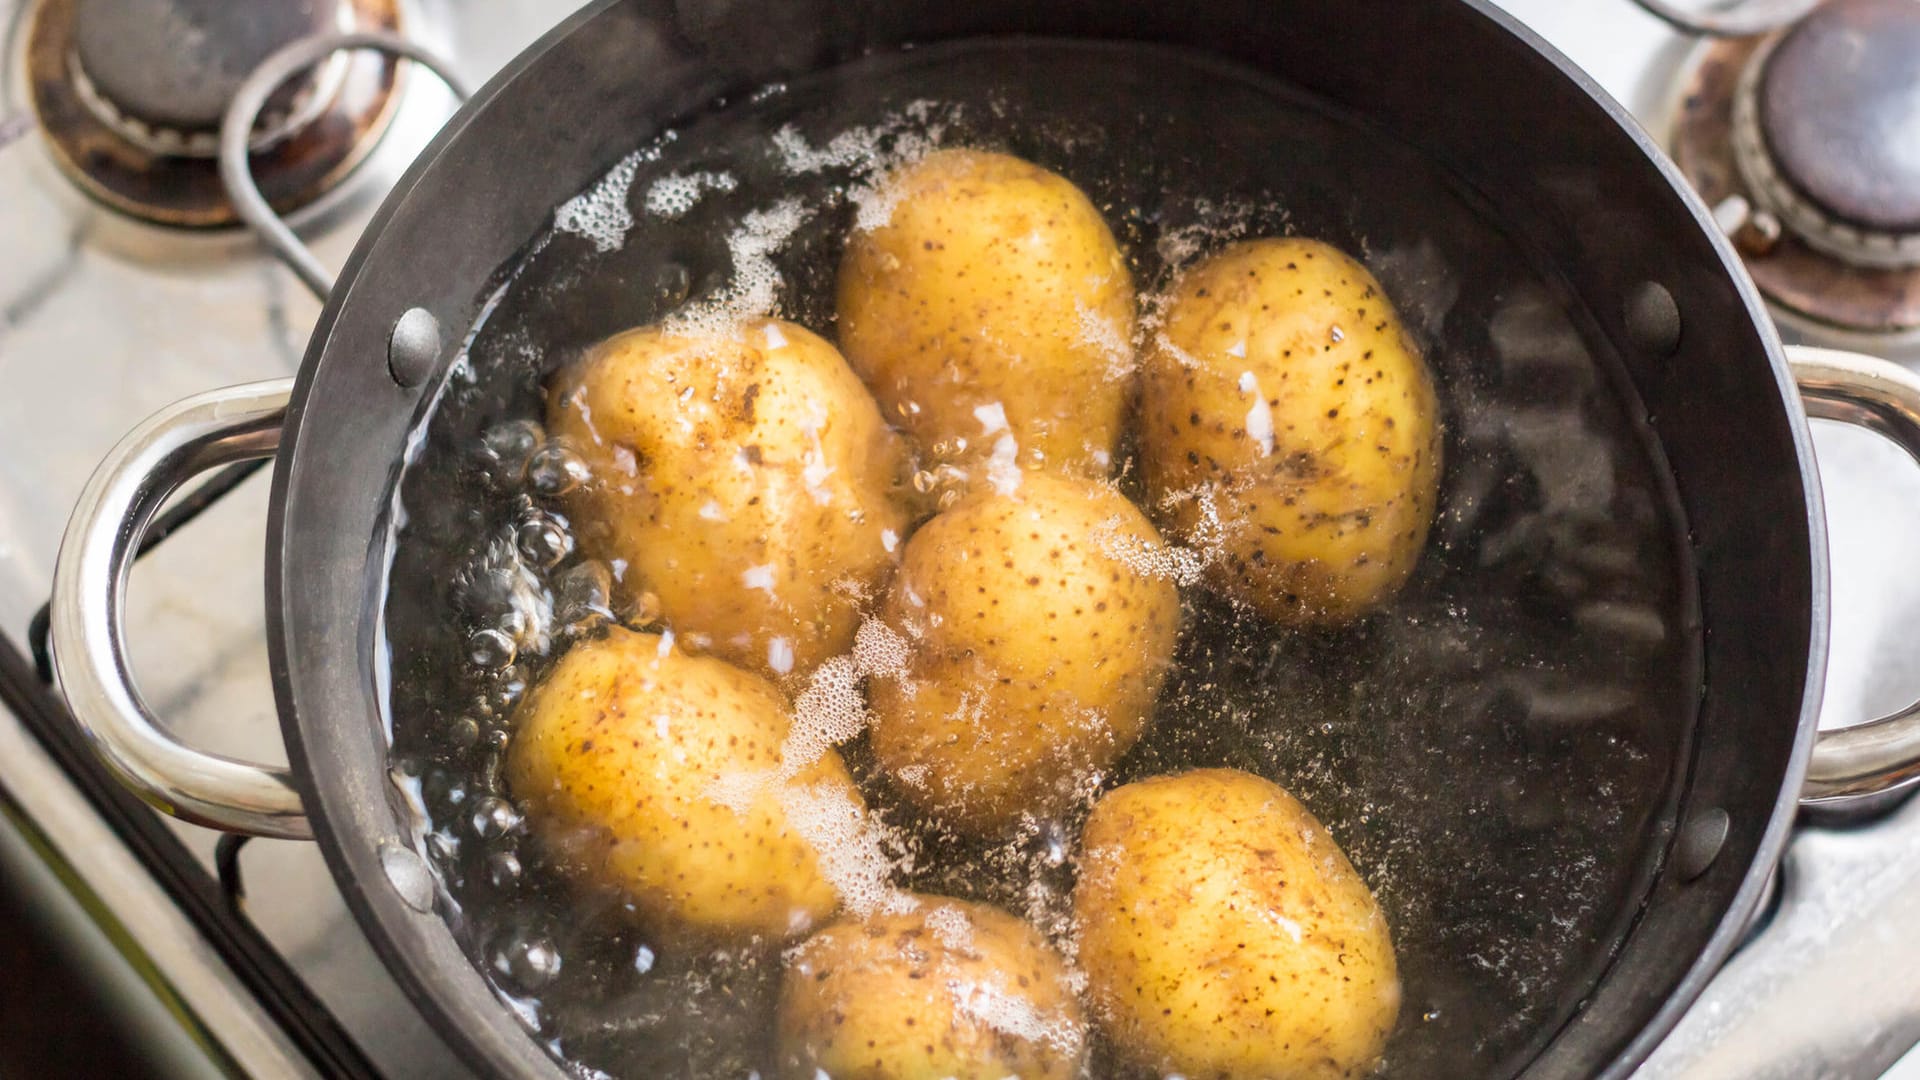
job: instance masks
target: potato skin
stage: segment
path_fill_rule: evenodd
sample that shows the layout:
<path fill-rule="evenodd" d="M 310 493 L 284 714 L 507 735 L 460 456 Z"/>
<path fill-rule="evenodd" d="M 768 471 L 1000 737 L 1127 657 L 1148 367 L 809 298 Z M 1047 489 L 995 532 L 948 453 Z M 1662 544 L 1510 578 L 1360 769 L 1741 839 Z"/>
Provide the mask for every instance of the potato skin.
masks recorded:
<path fill-rule="evenodd" d="M 1131 502 L 1104 484 L 1036 472 L 1025 474 L 1010 493 L 991 488 L 973 493 L 914 533 L 882 608 L 882 618 L 910 644 L 904 676 L 869 680 L 874 757 L 904 797 L 961 831 L 982 834 L 1002 830 L 1025 812 L 1043 816 L 1063 810 L 1091 774 L 1109 765 L 1139 739 L 1171 663 L 1181 616 L 1175 585 L 1139 564 L 1162 543 L 1152 526 Z"/>
<path fill-rule="evenodd" d="M 668 625 L 686 640 L 709 639 L 712 653 L 764 674 L 803 676 L 824 659 L 849 648 L 860 617 L 855 594 L 875 587 L 894 566 L 893 546 L 906 533 L 904 441 L 884 423 L 872 398 L 832 345 L 796 324 L 769 320 L 743 325 L 735 335 L 684 334 L 653 326 L 617 335 L 557 377 L 548 395 L 547 428 L 585 456 L 593 475 L 567 502 L 588 553 L 624 564 L 627 590 L 655 592 Z"/>
<path fill-rule="evenodd" d="M 1131 274 L 1109 228 L 1095 206 L 1073 183 L 1039 166 L 1005 154 L 947 149 L 905 167 L 888 179 L 881 197 L 892 205 L 886 224 L 850 235 L 838 280 L 839 340 L 851 364 L 872 388 L 888 417 L 904 426 L 924 450 L 961 438 L 968 449 L 940 459 L 971 470 L 986 462 L 1000 439 L 977 411 L 1001 405 L 1022 465 L 1032 465 L 1036 451 L 1046 463 L 1082 475 L 1105 476 L 1113 459 L 1136 381 L 1132 348 L 1134 308 Z"/>
<path fill-rule="evenodd" d="M 1140 455 L 1149 496 L 1171 534 L 1219 548 L 1208 579 L 1216 589 L 1274 619 L 1305 624 L 1347 621 L 1382 603 L 1403 585 L 1419 559 L 1435 511 L 1441 462 L 1440 420 L 1431 374 L 1382 289 L 1365 268 L 1330 245 L 1306 239 L 1264 239 L 1233 245 L 1186 271 L 1173 288 L 1163 325 L 1144 361 Z M 1220 522 L 1206 541 L 1208 498 Z M 1260 429 L 1268 419 L 1271 446 Z"/>
<path fill-rule="evenodd" d="M 744 815 L 715 800 L 713 792 L 721 777 L 777 768 L 790 721 L 786 700 L 769 682 L 715 658 L 690 656 L 655 636 L 615 627 L 606 637 L 576 645 L 559 660 L 519 707 L 507 759 L 507 782 L 542 842 L 567 867 L 578 867 L 588 880 L 626 892 L 642 912 L 668 927 L 704 939 L 782 938 L 805 930 L 833 913 L 839 901 L 820 870 L 818 853 L 790 824 L 776 788 L 758 791 Z M 837 752 L 830 749 L 791 780 L 794 786 L 839 788 L 857 804 L 860 797 Z"/>
<path fill-rule="evenodd" d="M 821 1069 L 835 1080 L 1001 1080 L 1072 1080 L 1080 1075 L 1086 1049 L 1084 1018 L 1064 961 L 1032 926 L 994 907 L 933 896 L 919 896 L 915 911 L 831 924 L 794 950 L 783 983 L 777 1021 L 783 1075 L 798 1080 L 813 1080 Z M 1020 1020 L 1038 1018 L 1042 1031 L 1021 1030 Z M 989 1016 L 1016 1014 L 996 1028 Z"/>
<path fill-rule="evenodd" d="M 1206 1080 L 1334 1080 L 1368 1075 L 1376 1067 L 1398 1012 L 1401 995 L 1388 925 L 1367 887 L 1321 824 L 1282 788 L 1243 771 L 1219 769 L 1150 778 L 1115 789 L 1099 801 L 1085 826 L 1080 874 L 1073 898 L 1080 965 L 1087 974 L 1095 1018 L 1122 1053 L 1144 1066 Z"/>

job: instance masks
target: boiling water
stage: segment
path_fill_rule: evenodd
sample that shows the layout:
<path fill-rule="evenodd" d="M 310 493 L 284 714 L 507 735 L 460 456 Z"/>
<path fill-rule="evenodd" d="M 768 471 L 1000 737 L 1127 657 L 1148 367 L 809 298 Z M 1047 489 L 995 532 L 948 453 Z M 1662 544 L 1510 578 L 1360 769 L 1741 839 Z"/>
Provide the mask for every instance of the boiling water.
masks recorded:
<path fill-rule="evenodd" d="M 1341 843 L 1389 914 L 1406 997 L 1384 1072 L 1405 1078 L 1514 1072 L 1568 1014 L 1616 949 L 1665 843 L 1697 692 L 1695 619 L 1664 469 L 1581 311 L 1448 173 L 1380 133 L 1272 83 L 1180 53 L 1140 48 L 1024 44 L 924 49 L 721 106 L 646 144 L 566 207 L 507 277 L 450 376 L 402 489 L 403 518 L 387 604 L 395 780 L 419 814 L 420 839 L 444 885 L 444 909 L 476 963 L 542 1042 L 577 1071 L 640 1077 L 773 1075 L 769 1020 L 780 961 L 777 947 L 685 952 L 648 933 L 617 900 L 574 888 L 543 857 L 500 779 L 515 701 L 569 642 L 613 618 L 644 625 L 656 612 L 577 552 L 553 494 L 578 481 L 579 462 L 540 441 L 543 380 L 608 334 L 668 317 L 696 325 L 773 312 L 833 337 L 832 281 L 846 230 L 887 212 L 873 193 L 887 166 L 945 145 L 1007 150 L 1061 172 L 1091 194 L 1126 247 L 1148 311 L 1176 268 L 1236 237 L 1293 234 L 1324 239 L 1360 257 L 1384 283 L 1437 374 L 1448 439 L 1440 513 L 1416 577 L 1392 604 L 1353 628 L 1309 631 L 1278 629 L 1186 587 L 1184 641 L 1152 728 L 1104 784 L 1195 766 L 1228 764 L 1270 777 L 1302 799 Z M 959 842 L 889 799 L 857 736 L 841 748 L 867 793 L 894 885 L 1001 904 L 1062 939 L 1078 818 L 1039 823 L 995 844 Z M 1096 1039 L 1095 1076 L 1125 1075 Z"/>

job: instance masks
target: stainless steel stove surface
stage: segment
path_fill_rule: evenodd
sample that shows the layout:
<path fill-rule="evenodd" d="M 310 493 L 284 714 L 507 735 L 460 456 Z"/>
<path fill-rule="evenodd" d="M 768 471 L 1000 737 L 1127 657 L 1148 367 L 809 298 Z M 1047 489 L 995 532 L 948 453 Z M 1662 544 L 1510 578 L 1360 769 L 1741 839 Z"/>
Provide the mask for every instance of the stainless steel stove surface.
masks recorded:
<path fill-rule="evenodd" d="M 64 519 L 92 468 L 123 433 L 154 409 L 196 390 L 294 372 L 318 307 L 290 273 L 242 235 L 189 235 L 136 224 L 80 194 L 32 129 L 23 61 L 27 0 L 0 1 L 8 31 L 0 124 L 0 377 L 10 392 L 0 399 L 0 633 L 23 643 L 31 615 L 45 601 Z M 1778 910 L 1640 1074 L 1652 1078 L 1920 1078 L 1920 1061 L 1894 1066 L 1920 1038 L 1920 863 L 1920 801 L 1866 824 L 1803 828 L 1789 851 Z M 139 564 L 126 617 L 138 674 L 149 700 L 186 741 L 244 758 L 284 761 L 268 676 L 260 605 L 267 479 L 257 476 Z M 1920 616 L 1920 469 L 1877 437 L 1816 425 L 1833 551 L 1834 625 L 1824 724 L 1851 724 L 1920 698 L 1920 639 L 1908 630 Z M 164 895 L 20 723 L 0 712 L 0 802 L 15 805 L 78 888 L 92 891 L 153 967 L 154 976 L 242 1067 L 261 1075 L 326 1071 L 301 1055 Z M 248 914 L 383 1074 L 421 1077 L 465 1075 L 381 968 L 310 844 L 255 841 L 243 853 Z M 1560 47 L 1657 132 L 1667 121 L 1677 71 L 1697 45 L 1622 0 L 1505 0 L 1505 6 Z M 338 266 L 389 182 L 452 110 L 452 99 L 428 78 L 406 82 L 388 132 L 368 161 L 302 227 L 322 260 Z M 553 0 L 423 0 L 401 9 L 408 32 L 444 55 L 475 85 L 565 13 Z M 209 868 L 217 838 L 203 829 L 170 826 Z"/>

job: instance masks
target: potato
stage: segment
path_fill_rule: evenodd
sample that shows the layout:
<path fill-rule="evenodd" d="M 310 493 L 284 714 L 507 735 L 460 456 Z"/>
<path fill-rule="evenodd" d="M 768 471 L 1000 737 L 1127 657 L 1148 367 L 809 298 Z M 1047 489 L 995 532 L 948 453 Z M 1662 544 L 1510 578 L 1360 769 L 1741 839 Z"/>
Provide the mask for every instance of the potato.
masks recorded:
<path fill-rule="evenodd" d="M 1081 1075 L 1086 1046 L 1085 1025 L 1064 961 L 1030 925 L 994 907 L 922 895 L 913 911 L 830 925 L 794 950 L 784 977 L 778 1013 L 778 1034 L 783 1074 L 797 1080 L 814 1080 L 823 1073 L 837 1080 L 1004 1080 L 1070 1080 Z"/>
<path fill-rule="evenodd" d="M 747 806 L 734 810 L 723 793 L 728 780 L 777 769 L 790 722 L 786 701 L 771 683 L 717 659 L 687 655 L 663 637 L 614 627 L 606 637 L 576 645 L 561 658 L 518 708 L 507 760 L 507 781 L 537 834 L 562 864 L 580 869 L 590 881 L 626 892 L 641 911 L 669 927 L 707 938 L 782 937 L 804 931 L 836 910 L 837 898 L 817 851 L 794 826 L 778 785 L 746 789 Z M 825 790 L 859 805 L 859 796 L 837 752 L 827 749 L 788 781 L 793 788 Z"/>
<path fill-rule="evenodd" d="M 1219 769 L 1150 778 L 1116 789 L 1099 800 L 1085 826 L 1079 876 L 1073 897 L 1079 962 L 1087 976 L 1094 1017 L 1121 1053 L 1145 1067 L 1214 1080 L 1329 1080 L 1367 1075 L 1375 1068 L 1396 1018 L 1401 995 L 1388 925 L 1364 882 L 1317 819 L 1275 784 L 1245 772 Z"/>
<path fill-rule="evenodd" d="M 1163 326 L 1144 362 L 1140 455 L 1149 498 L 1171 534 L 1206 548 L 1215 560 L 1208 579 L 1219 590 L 1271 618 L 1303 624 L 1346 621 L 1382 603 L 1405 583 L 1420 556 L 1435 510 L 1441 455 L 1438 409 L 1430 373 L 1383 291 L 1366 269 L 1324 242 L 1269 238 L 1231 246 L 1184 273 L 1172 291 Z"/>
<path fill-rule="evenodd" d="M 850 362 L 872 388 L 886 412 L 940 459 L 975 472 L 996 455 L 1030 466 L 1043 461 L 1079 474 L 1104 476 L 1113 459 L 1135 383 L 1133 282 L 1120 250 L 1099 211 L 1073 183 L 1043 168 L 1009 155 L 968 150 L 937 151 L 891 175 L 877 197 L 887 214 L 884 225 L 851 234 L 838 281 L 839 340 Z"/>
<path fill-rule="evenodd" d="M 613 562 L 629 592 L 653 591 L 668 624 L 686 641 L 761 673 L 802 675 L 849 646 L 859 621 L 858 598 L 892 570 L 895 546 L 906 531 L 904 441 L 884 424 L 870 395 L 833 346 L 798 325 L 770 320 L 747 324 L 734 335 L 681 333 L 653 326 L 615 336 L 558 377 L 549 394 L 548 429 L 586 457 L 592 476 L 567 503 L 589 553 Z"/>
<path fill-rule="evenodd" d="M 1180 621 L 1179 594 L 1154 561 L 1166 555 L 1155 529 L 1127 499 L 1103 484 L 1033 471 L 1010 488 L 977 491 L 923 526 L 910 540 L 880 616 L 908 645 L 904 672 L 869 680 L 874 757 L 904 797 L 964 832 L 988 833 L 1003 829 L 1023 812 L 1044 816 L 1062 811 L 1091 778 L 1129 748 L 1142 734 L 1171 661 Z"/>

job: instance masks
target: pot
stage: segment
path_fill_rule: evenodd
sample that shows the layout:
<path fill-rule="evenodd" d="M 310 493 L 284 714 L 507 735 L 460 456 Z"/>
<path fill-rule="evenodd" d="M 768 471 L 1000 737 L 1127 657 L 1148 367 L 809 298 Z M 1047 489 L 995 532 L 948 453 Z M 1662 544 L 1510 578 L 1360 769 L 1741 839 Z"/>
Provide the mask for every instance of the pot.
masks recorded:
<path fill-rule="evenodd" d="M 493 1075 L 564 1076 L 485 983 L 435 908 L 435 882 L 389 780 L 380 615 L 396 483 L 455 351 L 438 328 L 472 326 L 498 276 L 563 203 L 647 136 L 713 100 L 904 45 L 1004 34 L 1159 43 L 1272 73 L 1442 160 L 1564 277 L 1652 421 L 1689 530 L 1705 680 L 1666 848 L 1622 945 L 1580 1004 L 1520 1071 L 1527 1077 L 1625 1076 L 1654 1048 L 1737 944 L 1761 902 L 1799 807 L 1885 793 L 1920 778 L 1920 712 L 1826 734 L 1815 731 L 1827 645 L 1827 549 L 1807 416 L 1872 427 L 1920 456 L 1920 379 L 1867 357 L 1783 348 L 1736 256 L 1657 146 L 1581 72 L 1485 0 L 1220 0 L 1197 8 L 1142 0 L 985 0 L 963 5 L 797 0 L 784 4 L 602 0 L 567 21 L 508 67 L 453 119 L 385 201 L 333 289 L 296 379 L 213 391 L 168 407 L 128 436 L 91 479 L 66 534 L 56 574 L 52 629 L 60 684 L 93 745 L 127 785 L 164 811 L 211 828 L 317 842 L 366 933 L 423 1011 L 476 1068 Z M 284 770 L 218 757 L 175 742 L 131 682 L 121 611 L 132 554 L 163 501 L 189 479 L 213 467 L 274 455 L 266 598 L 274 683 L 290 765 Z"/>

